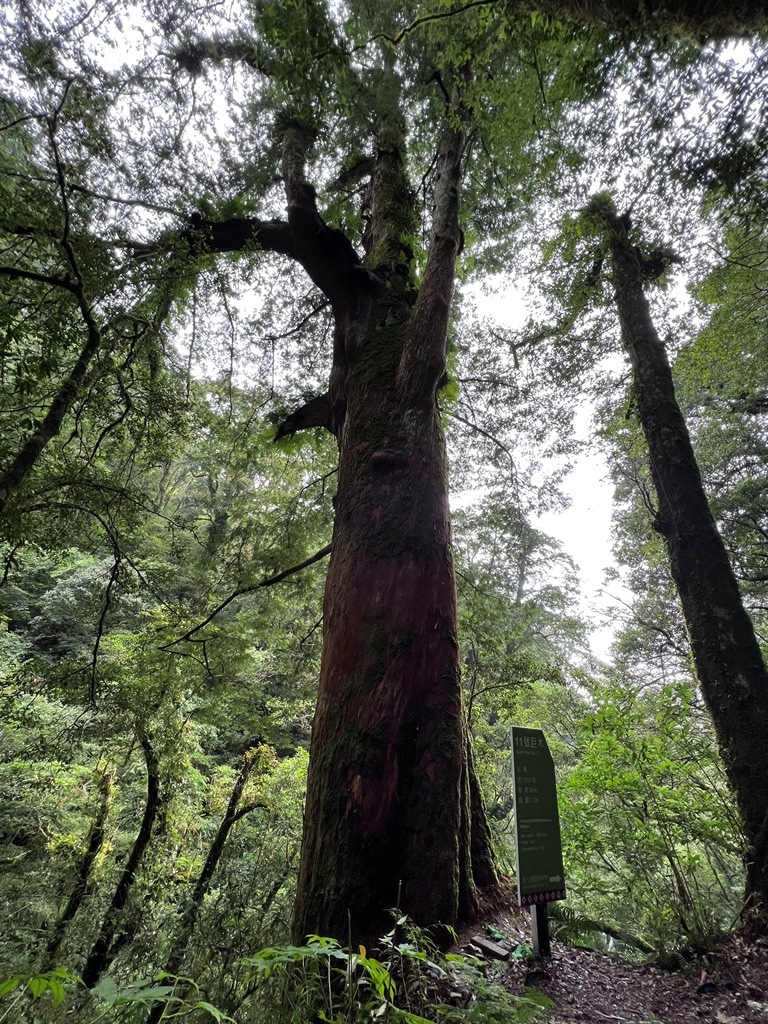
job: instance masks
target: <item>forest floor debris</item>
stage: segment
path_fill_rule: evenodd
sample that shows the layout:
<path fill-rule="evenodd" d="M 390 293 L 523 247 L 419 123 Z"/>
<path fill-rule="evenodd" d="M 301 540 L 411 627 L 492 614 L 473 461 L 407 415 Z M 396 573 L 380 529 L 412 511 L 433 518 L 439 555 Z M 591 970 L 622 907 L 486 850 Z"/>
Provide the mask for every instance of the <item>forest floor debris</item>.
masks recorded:
<path fill-rule="evenodd" d="M 493 977 L 513 994 L 523 996 L 530 987 L 545 993 L 556 1004 L 546 1015 L 547 1024 L 747 1024 L 768 1023 L 768 946 L 760 942 L 751 945 L 736 935 L 722 942 L 705 956 L 683 969 L 671 971 L 652 965 L 639 965 L 586 948 L 571 946 L 552 940 L 552 957 L 542 960 L 512 956 Z M 501 930 L 525 943 L 519 920 L 513 918 L 501 923 Z"/>

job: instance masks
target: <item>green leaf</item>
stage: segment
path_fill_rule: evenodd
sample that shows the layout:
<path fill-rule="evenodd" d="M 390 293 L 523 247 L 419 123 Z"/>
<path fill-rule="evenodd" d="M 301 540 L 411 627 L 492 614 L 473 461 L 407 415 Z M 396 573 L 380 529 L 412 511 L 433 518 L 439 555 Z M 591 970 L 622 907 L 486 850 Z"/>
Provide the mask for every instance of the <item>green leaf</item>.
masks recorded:
<path fill-rule="evenodd" d="M 238 1024 L 232 1017 L 229 1016 L 207 1001 L 199 1001 L 195 1003 L 195 1009 L 200 1009 L 204 1010 L 218 1022 L 231 1022 L 231 1024 Z"/>
<path fill-rule="evenodd" d="M 55 1005 L 59 1005 L 63 1000 L 66 994 L 66 990 L 59 979 L 62 977 L 60 968 L 55 972 L 48 972 L 35 976 L 29 978 L 27 984 L 29 990 L 34 999 L 39 999 L 45 992 L 50 992 Z M 68 976 L 66 971 L 63 973 Z"/>
<path fill-rule="evenodd" d="M 109 1006 L 113 1006 L 118 994 L 118 989 L 114 980 L 110 977 L 104 977 L 91 989 L 92 993 Z"/>
<path fill-rule="evenodd" d="M 173 986 L 152 986 L 145 988 L 138 988 L 134 989 L 130 987 L 120 991 L 115 1000 L 115 1005 L 119 1004 L 139 1002 L 150 1002 L 165 999 L 172 995 L 174 990 Z"/>
<path fill-rule="evenodd" d="M 22 981 L 22 975 L 18 975 L 5 980 L 0 985 L 0 999 L 11 992 L 18 988 Z"/>

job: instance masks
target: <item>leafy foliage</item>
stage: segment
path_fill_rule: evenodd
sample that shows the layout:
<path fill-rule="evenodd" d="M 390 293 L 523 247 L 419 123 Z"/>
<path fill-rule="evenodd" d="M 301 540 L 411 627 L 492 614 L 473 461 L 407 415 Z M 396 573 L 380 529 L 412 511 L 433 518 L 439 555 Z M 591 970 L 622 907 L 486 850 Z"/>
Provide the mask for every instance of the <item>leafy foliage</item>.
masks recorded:
<path fill-rule="evenodd" d="M 538 1020 L 549 1001 L 532 993 L 530 998 L 512 998 L 504 989 L 485 980 L 472 961 L 452 953 L 445 957 L 396 910 L 394 929 L 381 938 L 379 957 L 372 957 L 363 946 L 356 952 L 342 949 L 336 941 L 309 935 L 306 945 L 263 949 L 246 962 L 259 982 L 257 998 L 271 1006 L 274 1019 L 287 1022 L 304 1021 L 313 1016 L 330 1023 L 374 1020 L 392 1020 L 412 1024 L 423 1024 L 427 1021 L 448 1022 L 492 1021 L 496 1024 L 522 1024 Z"/>
<path fill-rule="evenodd" d="M 702 938 L 731 924 L 740 910 L 742 837 L 690 671 L 687 644 L 657 536 L 651 533 L 647 474 L 607 299 L 600 241 L 582 211 L 594 188 L 610 190 L 659 251 L 683 252 L 696 300 L 676 314 L 674 274 L 653 302 L 668 331 L 678 383 L 713 504 L 759 630 L 765 629 L 766 446 L 763 42 L 742 43 L 740 53 L 677 42 L 662 47 L 568 19 L 491 4 L 451 5 L 285 2 L 199 14 L 185 3 L 110 6 L 20 5 L 3 15 L 4 54 L 0 98 L 0 467 L 20 469 L 4 493 L 0 620 L 0 951 L 11 975 L 0 994 L 55 1020 L 66 989 L 89 954 L 134 844 L 148 798 L 144 735 L 157 755 L 159 798 L 150 844 L 139 861 L 91 1007 L 104 1019 L 126 1019 L 163 1003 L 167 1014 L 306 1020 L 310 1007 L 329 1020 L 524 1020 L 534 1006 L 511 1002 L 466 963 L 442 959 L 398 922 L 376 957 L 318 937 L 286 947 L 299 850 L 309 733 L 319 659 L 323 552 L 331 536 L 337 452 L 317 428 L 274 445 L 275 428 L 291 409 L 325 389 L 332 349 L 332 310 L 306 278 L 256 246 L 220 260 L 194 244 L 201 222 L 283 215 L 274 127 L 289 116 L 315 126 L 308 167 L 328 223 L 361 250 L 371 211 L 364 170 L 397 103 L 405 112 L 409 178 L 424 212 L 434 201 L 434 130 L 445 106 L 445 75 L 465 69 L 464 102 L 472 121 L 463 192 L 462 310 L 452 325 L 449 381 L 439 398 L 450 434 L 454 489 L 467 492 L 455 520 L 465 693 L 481 780 L 503 867 L 513 871 L 508 730 L 512 722 L 546 727 L 558 766 L 574 928 L 595 921 L 654 947 Z M 586 664 L 573 565 L 535 525 L 535 514 L 563 502 L 558 487 L 579 447 L 572 430 L 576 408 L 599 395 L 602 441 L 612 454 L 621 508 L 616 547 L 635 598 L 609 668 Z M 233 824 L 183 951 L 182 974 L 162 973 L 227 808 L 244 754 L 259 752 Z M 467 295 L 490 271 L 517 278 L 529 305 L 519 330 L 470 311 Z M 427 216 L 398 238 L 422 273 L 430 232 Z M 49 965 L 50 938 L 63 921 L 62 944 Z M 106 778 L 114 789 L 96 837 Z"/>
<path fill-rule="evenodd" d="M 659 948 L 681 933 L 688 942 L 699 942 L 729 926 L 739 911 L 741 895 L 740 832 L 704 712 L 687 683 L 670 683 L 658 688 L 631 686 L 626 680 L 596 689 L 594 709 L 585 716 L 574 739 L 579 758 L 563 780 L 562 827 L 572 881 L 580 905 L 600 917 L 617 922 L 626 932 L 639 934 Z"/>

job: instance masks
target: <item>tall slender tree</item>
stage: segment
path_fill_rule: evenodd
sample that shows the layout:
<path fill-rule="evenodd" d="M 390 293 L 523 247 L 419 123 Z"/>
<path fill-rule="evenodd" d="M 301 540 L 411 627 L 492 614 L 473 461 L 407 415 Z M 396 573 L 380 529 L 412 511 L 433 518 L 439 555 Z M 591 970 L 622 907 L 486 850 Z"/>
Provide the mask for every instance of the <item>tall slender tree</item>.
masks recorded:
<path fill-rule="evenodd" d="M 653 525 L 665 541 L 672 575 L 680 597 L 698 678 L 713 719 L 726 771 L 740 808 L 748 844 L 746 854 L 747 892 L 751 905 L 753 928 L 764 929 L 768 898 L 768 745 L 768 674 L 751 620 L 745 609 L 728 555 L 709 507 L 689 434 L 678 404 L 666 349 L 656 330 L 644 290 L 650 267 L 658 274 L 661 256 L 647 257 L 631 238 L 631 218 L 617 215 L 611 200 L 603 195 L 593 200 L 586 214 L 605 230 L 622 339 L 632 367 L 634 400 L 648 447 L 650 468 L 658 505 Z"/>

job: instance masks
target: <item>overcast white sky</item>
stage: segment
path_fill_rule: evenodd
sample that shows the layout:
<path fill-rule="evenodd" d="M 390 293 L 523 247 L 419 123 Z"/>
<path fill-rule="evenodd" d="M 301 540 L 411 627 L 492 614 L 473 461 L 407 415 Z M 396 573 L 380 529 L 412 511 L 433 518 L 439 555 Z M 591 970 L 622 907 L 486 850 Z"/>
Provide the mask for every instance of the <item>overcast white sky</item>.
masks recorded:
<path fill-rule="evenodd" d="M 621 604 L 617 598 L 627 595 L 617 580 L 605 585 L 605 570 L 616 565 L 612 552 L 611 520 L 613 501 L 613 486 L 608 477 L 608 469 L 602 452 L 592 448 L 577 458 L 569 475 L 564 482 L 563 489 L 571 499 L 570 507 L 561 511 L 550 511 L 534 519 L 534 524 L 544 532 L 558 539 L 578 567 L 580 579 L 580 610 L 593 626 L 590 635 L 591 650 L 598 658 L 607 659 L 617 622 L 616 613 Z"/>
<path fill-rule="evenodd" d="M 604 455 L 597 447 L 588 447 L 575 461 L 561 488 L 571 500 L 567 509 L 549 511 L 540 516 L 531 515 L 533 525 L 560 541 L 578 567 L 580 580 L 580 612 L 592 626 L 589 637 L 592 654 L 606 661 L 618 620 L 617 613 L 629 595 L 618 580 L 605 584 L 605 570 L 616 566 L 612 551 L 611 521 L 613 506 L 613 489 Z M 472 298 L 481 313 L 512 329 L 521 328 L 528 314 L 522 295 L 512 287 L 502 287 L 494 295 L 472 289 Z M 577 412 L 575 429 L 580 440 L 595 435 L 591 423 L 593 409 L 587 408 Z"/>

